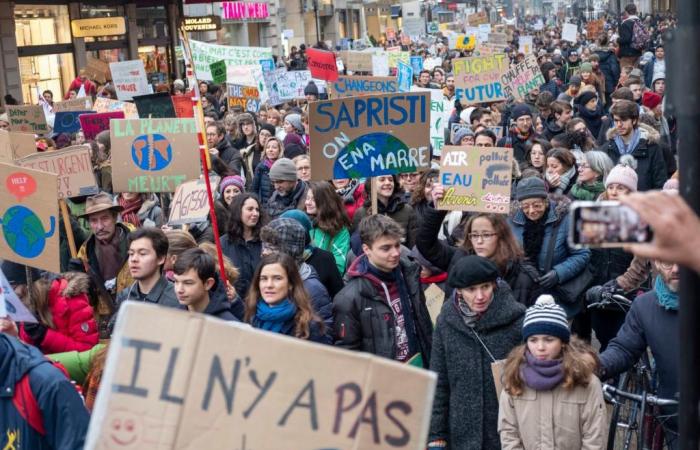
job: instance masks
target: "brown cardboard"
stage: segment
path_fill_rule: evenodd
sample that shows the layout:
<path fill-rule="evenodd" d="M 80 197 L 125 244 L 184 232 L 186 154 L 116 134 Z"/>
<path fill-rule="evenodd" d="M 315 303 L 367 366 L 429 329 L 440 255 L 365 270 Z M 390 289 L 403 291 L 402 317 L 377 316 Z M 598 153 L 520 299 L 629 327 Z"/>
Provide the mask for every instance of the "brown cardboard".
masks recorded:
<path fill-rule="evenodd" d="M 13 131 L 28 133 L 44 134 L 48 133 L 48 126 L 42 105 L 6 105 L 7 113 L 10 124 L 9 129 Z"/>
<path fill-rule="evenodd" d="M 453 71 L 455 79 L 455 97 L 465 106 L 481 103 L 502 101 L 506 99 L 501 83 L 501 77 L 509 69 L 509 60 L 507 55 L 501 53 L 488 55 L 453 59 Z"/>
<path fill-rule="evenodd" d="M 9 132 L 5 130 L 0 130 L 0 162 L 12 163 L 13 159 L 14 160 L 37 152 L 34 134 L 25 133 Z"/>
<path fill-rule="evenodd" d="M 58 112 L 67 111 L 87 111 L 92 109 L 93 103 L 91 97 L 82 97 L 58 102 L 54 102 L 53 109 L 54 113 Z"/>
<path fill-rule="evenodd" d="M 344 63 L 347 70 L 350 70 L 354 72 L 365 72 L 372 73 L 372 52 L 348 51 L 341 51 L 340 56 Z"/>
<path fill-rule="evenodd" d="M 545 80 L 541 72 L 535 56 L 529 53 L 522 62 L 511 65 L 509 70 L 506 71 L 501 78 L 502 87 L 506 96 L 512 96 L 516 102 L 522 102 L 530 91 L 544 84 Z"/>
<path fill-rule="evenodd" d="M 426 300 L 426 305 L 430 315 L 433 325 L 435 325 L 438 317 L 440 313 L 445 300 L 445 292 L 439 287 L 435 284 L 431 284 L 424 292 Z"/>
<path fill-rule="evenodd" d="M 167 118 L 169 119 L 111 119 L 110 124 L 110 132 L 112 148 L 112 170 L 113 188 L 115 192 L 175 192 L 178 186 L 187 180 L 198 179 L 200 175 L 200 161 L 198 149 L 198 141 L 194 119 Z"/>
<path fill-rule="evenodd" d="M 199 179 L 186 182 L 180 185 L 177 189 L 170 203 L 170 213 L 168 223 L 170 225 L 179 225 L 204 221 L 209 217 L 210 210 L 206 185 L 205 180 Z M 210 185 L 213 193 L 216 189 L 220 178 L 210 175 Z"/>
<path fill-rule="evenodd" d="M 374 450 L 389 448 L 419 450 L 425 448 L 436 378 L 434 373 L 359 352 L 352 352 L 254 329 L 246 325 L 136 302 L 127 302 L 121 308 L 89 429 L 86 449 L 212 449 L 297 450 L 303 449 Z M 132 425 L 130 434 L 122 425 L 128 421 Z M 140 355 L 138 372 L 134 373 L 136 358 Z"/>
<path fill-rule="evenodd" d="M 512 148 L 461 146 L 444 146 L 442 152 L 440 174 L 440 181 L 446 189 L 443 199 L 438 202 L 438 209 L 508 214 L 509 210 L 512 175 L 513 153 Z"/>
<path fill-rule="evenodd" d="M 480 11 L 473 14 L 468 15 L 467 20 L 468 18 L 468 24 L 472 26 L 483 24 L 487 24 L 489 23 L 489 19 L 488 14 L 484 11 Z"/>
<path fill-rule="evenodd" d="M 311 102 L 309 110 L 312 175 L 313 180 L 326 180 L 336 178 L 356 178 L 415 171 L 430 168 L 429 144 L 430 140 L 430 94 L 425 92 L 405 92 L 407 93 L 351 97 L 334 100 Z"/>
<path fill-rule="evenodd" d="M 0 163 L 0 258 L 56 273 L 60 272 L 57 175 L 9 164 Z"/>
<path fill-rule="evenodd" d="M 58 176 L 58 198 L 68 198 L 95 194 L 99 191 L 92 165 L 89 145 L 80 145 L 72 146 L 56 151 L 38 153 L 18 160 L 14 163 L 20 166 L 55 174 Z"/>
<path fill-rule="evenodd" d="M 98 97 L 95 101 L 93 110 L 98 113 L 116 111 L 123 111 L 126 119 L 138 119 L 139 117 L 135 103 L 109 99 L 102 97 Z"/>

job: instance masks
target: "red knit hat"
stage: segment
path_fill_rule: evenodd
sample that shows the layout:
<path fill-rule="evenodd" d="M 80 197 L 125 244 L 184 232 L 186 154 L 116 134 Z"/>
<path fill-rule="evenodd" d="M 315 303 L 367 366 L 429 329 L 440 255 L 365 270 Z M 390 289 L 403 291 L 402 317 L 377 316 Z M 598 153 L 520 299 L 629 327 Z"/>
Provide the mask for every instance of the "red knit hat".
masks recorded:
<path fill-rule="evenodd" d="M 650 109 L 654 109 L 657 106 L 662 102 L 662 96 L 654 92 L 648 91 L 643 93 L 642 100 L 642 105 Z"/>

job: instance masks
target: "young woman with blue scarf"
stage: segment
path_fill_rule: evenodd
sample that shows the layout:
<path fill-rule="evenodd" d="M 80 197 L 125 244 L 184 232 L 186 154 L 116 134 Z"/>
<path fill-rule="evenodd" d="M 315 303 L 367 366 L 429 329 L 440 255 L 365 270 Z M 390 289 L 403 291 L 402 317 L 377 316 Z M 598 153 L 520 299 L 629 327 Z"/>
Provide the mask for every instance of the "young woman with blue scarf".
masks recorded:
<path fill-rule="evenodd" d="M 323 342 L 323 324 L 313 311 L 309 294 L 305 289 L 295 261 L 291 256 L 280 253 L 274 253 L 262 257 L 260 264 L 254 275 L 246 301 L 245 322 L 250 323 L 253 327 L 272 332 L 282 334 L 316 342 Z"/>

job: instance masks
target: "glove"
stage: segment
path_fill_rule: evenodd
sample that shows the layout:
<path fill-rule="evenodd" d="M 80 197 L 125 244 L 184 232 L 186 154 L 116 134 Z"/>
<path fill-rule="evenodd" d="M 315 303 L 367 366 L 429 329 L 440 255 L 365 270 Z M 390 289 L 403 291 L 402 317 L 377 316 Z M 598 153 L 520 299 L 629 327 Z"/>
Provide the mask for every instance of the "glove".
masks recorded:
<path fill-rule="evenodd" d="M 604 284 L 602 287 L 606 292 L 611 293 L 617 292 L 622 290 L 620 286 L 618 284 L 616 280 L 617 279 L 612 279 Z"/>
<path fill-rule="evenodd" d="M 586 304 L 590 304 L 597 303 L 601 301 L 601 296 L 605 288 L 604 286 L 594 286 L 587 290 L 585 298 Z"/>
<path fill-rule="evenodd" d="M 32 341 L 34 346 L 40 346 L 45 338 L 47 331 L 47 327 L 39 323 L 24 323 L 24 331 L 29 337 Z"/>
<path fill-rule="evenodd" d="M 541 276 L 537 281 L 542 288 L 549 289 L 553 287 L 557 284 L 559 280 L 556 271 L 552 270 L 547 273 Z"/>

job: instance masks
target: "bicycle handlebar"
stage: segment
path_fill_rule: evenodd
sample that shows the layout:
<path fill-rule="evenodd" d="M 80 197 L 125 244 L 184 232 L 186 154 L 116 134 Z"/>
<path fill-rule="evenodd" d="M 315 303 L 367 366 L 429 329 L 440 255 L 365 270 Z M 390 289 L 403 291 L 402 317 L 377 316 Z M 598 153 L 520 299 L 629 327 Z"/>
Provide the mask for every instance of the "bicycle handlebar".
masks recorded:
<path fill-rule="evenodd" d="M 617 306 L 621 309 L 625 311 L 629 309 L 632 305 L 632 301 L 623 295 L 615 293 L 601 292 L 600 294 L 600 298 L 597 302 L 589 303 L 587 306 L 588 309 L 593 308 L 600 308 L 608 306 Z"/>
<path fill-rule="evenodd" d="M 623 391 L 613 386 L 604 383 L 603 388 L 604 394 L 608 394 L 605 396 L 619 396 L 636 402 L 641 404 L 643 400 L 642 395 L 635 394 Z M 657 406 L 678 406 L 679 402 L 676 400 L 662 398 L 652 394 L 645 394 L 645 403 Z"/>

